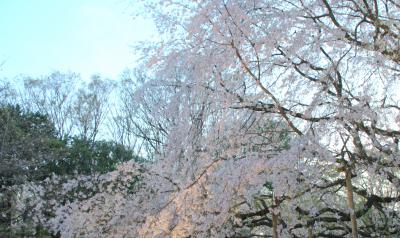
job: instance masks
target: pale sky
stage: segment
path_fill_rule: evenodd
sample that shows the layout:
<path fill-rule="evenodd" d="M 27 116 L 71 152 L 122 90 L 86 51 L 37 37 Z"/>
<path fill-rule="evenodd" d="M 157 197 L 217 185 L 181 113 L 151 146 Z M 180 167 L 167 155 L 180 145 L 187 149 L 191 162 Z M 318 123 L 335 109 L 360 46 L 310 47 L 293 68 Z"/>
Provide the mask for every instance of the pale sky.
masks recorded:
<path fill-rule="evenodd" d="M 105 77 L 117 78 L 124 69 L 131 68 L 135 65 L 135 53 L 131 46 L 139 41 L 148 39 L 155 36 L 155 29 L 149 20 L 133 17 L 135 0 L 0 0 L 0 63 L 5 62 L 0 68 L 0 78 L 12 78 L 20 74 L 24 75 L 37 76 L 49 74 L 55 70 L 76 72 L 81 74 L 84 79 L 93 74 L 100 74 Z"/>

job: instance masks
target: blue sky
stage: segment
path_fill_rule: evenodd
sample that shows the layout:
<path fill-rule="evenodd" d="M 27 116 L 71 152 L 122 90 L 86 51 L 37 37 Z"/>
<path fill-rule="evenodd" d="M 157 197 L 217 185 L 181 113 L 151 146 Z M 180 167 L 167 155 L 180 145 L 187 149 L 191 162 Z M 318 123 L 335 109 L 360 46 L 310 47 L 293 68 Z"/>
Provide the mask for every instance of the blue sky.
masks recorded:
<path fill-rule="evenodd" d="M 111 78 L 117 78 L 122 71 L 135 65 L 135 54 L 131 46 L 139 41 L 148 39 L 155 36 L 155 30 L 150 21 L 142 18 L 133 18 L 132 14 L 135 10 L 134 1 L 124 0 L 0 0 L 0 63 L 4 62 L 0 69 L 0 78 L 12 78 L 20 74 L 33 76 L 46 75 L 55 70 L 79 72 L 84 79 L 93 74 L 99 74 Z"/>

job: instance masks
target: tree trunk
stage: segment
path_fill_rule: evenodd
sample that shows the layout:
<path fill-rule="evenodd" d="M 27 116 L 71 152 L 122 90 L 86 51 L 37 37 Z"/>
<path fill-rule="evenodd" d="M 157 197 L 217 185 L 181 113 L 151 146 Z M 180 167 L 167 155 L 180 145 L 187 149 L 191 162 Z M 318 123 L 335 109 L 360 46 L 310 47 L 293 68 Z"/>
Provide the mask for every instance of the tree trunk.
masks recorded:
<path fill-rule="evenodd" d="M 352 238 L 358 238 L 358 234 L 357 223 L 355 212 L 353 194 L 353 189 L 351 179 L 351 170 L 350 168 L 346 168 L 345 171 L 345 176 L 347 195 L 347 199 L 348 207 L 349 207 L 351 211 L 350 216 L 351 220 Z"/>
<path fill-rule="evenodd" d="M 272 216 L 272 238 L 278 238 L 278 223 L 279 215 L 276 211 L 276 209 L 279 205 L 279 203 L 275 196 L 274 195 L 274 200 Z"/>
<path fill-rule="evenodd" d="M 314 236 L 311 228 L 308 228 L 307 232 L 308 230 L 308 238 L 314 238 Z"/>
<path fill-rule="evenodd" d="M 272 214 L 272 238 L 278 238 L 278 214 L 274 214 L 276 213 L 274 211 Z"/>

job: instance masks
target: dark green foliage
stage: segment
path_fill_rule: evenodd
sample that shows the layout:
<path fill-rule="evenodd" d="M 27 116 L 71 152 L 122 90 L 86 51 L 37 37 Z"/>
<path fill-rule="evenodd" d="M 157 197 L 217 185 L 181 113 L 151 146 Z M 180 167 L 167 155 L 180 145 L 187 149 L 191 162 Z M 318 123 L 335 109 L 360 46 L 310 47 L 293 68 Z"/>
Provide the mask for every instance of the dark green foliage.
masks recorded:
<path fill-rule="evenodd" d="M 57 164 L 53 170 L 57 174 L 82 174 L 103 173 L 111 171 L 119 164 L 132 159 L 137 159 L 133 156 L 133 152 L 127 149 L 123 146 L 114 142 L 106 141 L 93 141 L 77 138 L 73 138 L 69 147 L 69 152 L 68 156 Z"/>
<path fill-rule="evenodd" d="M 23 112 L 19 106 L 5 106 L 0 109 L 0 185 L 11 185 L 23 182 L 29 180 L 34 180 L 46 178 L 52 172 L 47 169 L 48 163 L 58 160 L 66 154 L 66 144 L 57 138 L 54 127 L 47 117 L 38 113 L 27 112 Z"/>
<path fill-rule="evenodd" d="M 47 116 L 37 113 L 27 112 L 23 112 L 19 106 L 5 106 L 0 109 L 0 186 L 4 185 L 8 186 L 21 183 L 27 181 L 42 180 L 54 173 L 60 175 L 103 173 L 113 170 L 117 164 L 133 159 L 137 159 L 131 150 L 126 149 L 124 146 L 111 141 L 91 141 L 76 137 L 67 141 L 58 138 L 54 126 L 50 121 Z"/>

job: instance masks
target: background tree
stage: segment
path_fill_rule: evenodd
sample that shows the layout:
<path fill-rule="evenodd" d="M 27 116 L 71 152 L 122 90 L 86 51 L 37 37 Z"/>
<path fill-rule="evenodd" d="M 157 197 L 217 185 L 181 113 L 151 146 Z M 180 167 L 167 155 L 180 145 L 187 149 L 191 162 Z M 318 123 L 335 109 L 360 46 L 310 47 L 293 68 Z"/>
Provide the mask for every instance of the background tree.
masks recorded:
<path fill-rule="evenodd" d="M 11 83 L 4 79 L 5 80 L 0 80 L 0 106 L 4 106 L 8 104 L 11 104 L 13 100 L 14 99 L 16 98 L 16 94 L 15 90 L 12 86 Z"/>
<path fill-rule="evenodd" d="M 140 160 L 140 158 L 131 151 L 123 146 L 112 141 L 91 141 L 79 138 L 73 138 L 70 143 L 68 150 L 68 154 L 65 159 L 57 163 L 57 165 L 53 165 L 52 171 L 57 174 L 62 175 L 71 175 L 76 174 L 89 175 L 99 173 L 106 173 L 115 170 L 117 165 L 130 160 Z"/>
<path fill-rule="evenodd" d="M 2 165 L 0 168 L 1 186 L 8 186 L 21 183 L 27 181 L 40 180 L 50 176 L 52 172 L 46 167 L 50 163 L 55 163 L 63 158 L 66 153 L 66 143 L 57 138 L 55 129 L 53 125 L 47 117 L 39 113 L 25 112 L 18 106 L 5 106 L 0 109 L 0 157 Z"/>
<path fill-rule="evenodd" d="M 67 138 L 71 133 L 73 125 L 71 120 L 72 118 L 72 105 L 75 86 L 80 79 L 80 75 L 73 73 L 67 73 L 55 72 L 47 76 L 40 78 L 24 78 L 24 89 L 21 93 L 22 105 L 26 106 L 26 110 L 36 111 L 48 116 L 49 118 L 54 124 L 57 130 L 58 135 L 62 138 Z"/>
<path fill-rule="evenodd" d="M 179 104 L 179 82 L 175 85 L 165 85 L 159 84 L 144 72 L 137 70 L 135 71 L 125 71 L 120 82 L 118 95 L 119 99 L 118 109 L 114 114 L 114 131 L 118 133 L 119 140 L 125 145 L 134 147 L 141 154 L 151 160 L 162 153 L 165 141 L 170 131 L 174 126 L 175 115 L 170 114 L 175 111 L 175 108 L 171 108 L 170 100 L 174 100 L 177 107 Z"/>
<path fill-rule="evenodd" d="M 113 88 L 112 81 L 102 79 L 98 76 L 93 76 L 87 87 L 84 83 L 84 87 L 78 90 L 76 99 L 74 103 L 73 110 L 74 125 L 79 132 L 80 137 L 86 140 L 94 142 L 105 119 L 108 108 L 109 96 Z"/>

